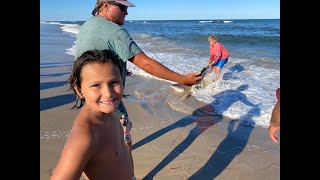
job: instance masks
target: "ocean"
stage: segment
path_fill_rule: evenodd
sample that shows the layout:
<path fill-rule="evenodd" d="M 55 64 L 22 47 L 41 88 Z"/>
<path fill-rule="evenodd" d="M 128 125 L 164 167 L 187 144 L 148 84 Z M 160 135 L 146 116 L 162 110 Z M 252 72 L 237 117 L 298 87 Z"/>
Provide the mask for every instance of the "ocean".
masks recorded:
<path fill-rule="evenodd" d="M 240 123 L 255 126 L 268 127 L 273 107 L 276 102 L 275 90 L 280 86 L 280 19 L 252 19 L 248 20 L 242 19 L 236 20 L 166 20 L 126 21 L 124 26 L 141 49 L 150 57 L 158 61 L 174 71 L 183 74 L 199 71 L 207 64 L 210 55 L 209 46 L 207 39 L 209 35 L 216 35 L 219 42 L 223 44 L 229 51 L 230 55 L 228 62 L 222 70 L 222 76 L 221 80 L 213 82 L 203 88 L 192 87 L 192 96 L 201 101 L 214 107 L 217 113 L 233 119 L 239 119 Z M 51 66 L 63 66 L 71 68 L 74 58 L 75 37 L 84 21 L 62 21 L 48 22 L 40 21 L 40 78 L 46 78 L 46 69 Z M 128 61 L 128 69 L 136 75 L 160 81 L 166 81 L 148 74 Z M 68 74 L 61 74 L 57 73 L 54 75 L 68 77 Z M 159 92 L 154 91 L 154 96 Z M 143 93 L 139 98 L 143 99 Z"/>

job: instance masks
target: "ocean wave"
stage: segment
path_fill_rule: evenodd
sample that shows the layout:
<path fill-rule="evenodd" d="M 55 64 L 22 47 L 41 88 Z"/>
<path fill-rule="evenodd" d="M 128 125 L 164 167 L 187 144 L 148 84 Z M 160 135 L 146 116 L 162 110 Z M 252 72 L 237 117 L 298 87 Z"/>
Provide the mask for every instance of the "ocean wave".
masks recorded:
<path fill-rule="evenodd" d="M 226 23 L 230 23 L 234 21 L 226 20 L 225 20 L 222 22 Z"/>
<path fill-rule="evenodd" d="M 199 23 L 210 23 L 214 21 L 211 20 L 203 20 L 199 21 Z"/>

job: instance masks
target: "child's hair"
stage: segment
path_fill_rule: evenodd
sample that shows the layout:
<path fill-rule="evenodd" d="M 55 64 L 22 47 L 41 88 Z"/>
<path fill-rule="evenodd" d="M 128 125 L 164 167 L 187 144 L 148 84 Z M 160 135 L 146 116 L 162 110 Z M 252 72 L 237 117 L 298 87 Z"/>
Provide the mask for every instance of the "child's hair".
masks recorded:
<path fill-rule="evenodd" d="M 81 73 L 82 69 L 86 64 L 95 63 L 102 63 L 100 64 L 108 63 L 110 62 L 115 64 L 119 67 L 121 76 L 122 76 L 122 70 L 123 64 L 120 62 L 124 62 L 123 61 L 119 59 L 117 55 L 112 51 L 108 50 L 94 50 L 90 51 L 87 51 L 77 58 L 74 63 L 73 66 L 70 76 L 68 80 L 70 87 L 74 92 L 76 97 L 76 101 L 74 106 L 70 109 L 78 108 L 82 107 L 85 100 L 84 98 L 80 98 L 74 88 L 75 86 L 77 87 L 79 92 L 81 92 L 81 81 L 82 81 L 81 77 Z"/>
<path fill-rule="evenodd" d="M 208 41 L 212 40 L 213 41 L 217 41 L 217 37 L 214 35 L 212 35 L 208 37 Z"/>

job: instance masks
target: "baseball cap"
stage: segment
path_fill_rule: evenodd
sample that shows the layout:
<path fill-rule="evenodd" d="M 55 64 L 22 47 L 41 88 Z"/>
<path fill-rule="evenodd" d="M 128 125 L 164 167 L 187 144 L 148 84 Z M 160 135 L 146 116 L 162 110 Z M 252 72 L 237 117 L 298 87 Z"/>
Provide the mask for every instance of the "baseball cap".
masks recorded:
<path fill-rule="evenodd" d="M 130 2 L 126 0 L 97 0 L 96 4 L 92 12 L 92 16 L 93 15 L 95 16 L 99 10 L 99 9 L 102 5 L 103 3 L 108 1 L 112 2 L 116 2 L 125 6 L 130 7 L 135 7 L 135 5 Z"/>

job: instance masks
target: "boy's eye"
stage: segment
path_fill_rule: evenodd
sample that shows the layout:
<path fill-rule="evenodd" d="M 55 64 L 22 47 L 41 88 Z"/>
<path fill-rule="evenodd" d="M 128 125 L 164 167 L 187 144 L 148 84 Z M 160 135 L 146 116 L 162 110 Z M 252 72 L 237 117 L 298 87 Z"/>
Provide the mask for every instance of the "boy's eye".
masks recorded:
<path fill-rule="evenodd" d="M 92 87 L 99 87 L 101 85 L 99 84 L 96 84 L 92 85 Z"/>
<path fill-rule="evenodd" d="M 110 83 L 114 85 L 115 85 L 119 83 L 121 81 L 117 80 L 115 80 Z"/>
<path fill-rule="evenodd" d="M 120 82 L 118 81 L 114 81 L 113 84 L 118 84 Z"/>

